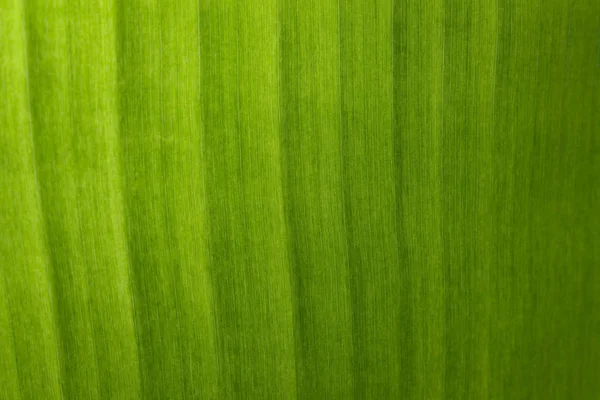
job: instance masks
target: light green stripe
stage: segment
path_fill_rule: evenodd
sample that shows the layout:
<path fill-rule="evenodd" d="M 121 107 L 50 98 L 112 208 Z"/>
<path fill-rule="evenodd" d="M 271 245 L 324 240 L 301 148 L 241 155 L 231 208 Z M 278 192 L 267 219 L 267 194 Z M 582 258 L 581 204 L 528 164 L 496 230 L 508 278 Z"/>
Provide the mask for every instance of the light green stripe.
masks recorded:
<path fill-rule="evenodd" d="M 14 1 L 1 1 L 0 6 L 0 24 L 3 28 L 0 32 L 0 46 L 3 50 L 0 57 L 0 95 L 4 99 L 0 106 L 0 146 L 9 151 L 16 152 L 28 142 L 16 139 L 11 136 L 13 124 L 19 122 L 24 123 L 23 133 L 28 134 L 26 106 L 28 100 L 26 96 L 26 71 L 25 64 L 22 5 Z M 5 227 L 0 243 L 0 312 L 0 398 L 21 399 L 18 368 L 15 352 L 14 330 L 8 293 L 6 289 L 6 275 L 12 273 L 6 269 L 9 264 L 8 255 L 19 250 L 19 243 L 15 241 L 15 229 L 20 230 L 14 219 L 17 215 L 13 210 L 16 205 L 6 192 L 0 199 L 0 223 Z M 0 184 L 4 187 L 20 184 L 29 171 L 29 177 L 35 185 L 35 177 L 32 170 L 27 171 L 21 160 L 15 159 L 11 160 L 2 158 L 1 168 L 9 173 L 0 176 Z"/>
<path fill-rule="evenodd" d="M 116 10 L 114 2 L 90 3 L 86 1 L 71 1 L 68 5 L 68 25 L 70 76 L 69 88 L 71 97 L 73 137 L 70 144 L 75 157 L 73 170 L 80 221 L 80 252 L 85 270 L 89 294 L 89 309 L 91 316 L 93 335 L 93 348 L 97 360 L 99 396 L 103 398 L 120 399 L 136 399 L 140 393 L 140 384 L 129 278 L 129 271 L 120 178 L 118 138 L 119 130 L 117 85 L 116 38 Z M 58 135 L 54 140 L 66 140 Z"/>
<path fill-rule="evenodd" d="M 31 77 L 36 83 L 31 92 L 33 106 L 33 125 L 43 210 L 45 214 L 47 240 L 50 247 L 50 262 L 56 298 L 57 322 L 63 366 L 63 390 L 67 398 L 131 398 L 140 393 L 130 294 L 118 171 L 116 74 L 114 8 L 111 4 L 92 6 L 86 3 L 68 3 L 40 1 L 28 4 L 30 53 Z M 93 47 L 89 41 L 104 38 Z"/>
<path fill-rule="evenodd" d="M 48 399 L 61 399 L 59 362 L 53 317 L 52 294 L 48 275 L 47 256 L 44 240 L 43 216 L 39 204 L 39 194 L 31 131 L 30 99 L 28 87 L 31 83 L 32 76 L 28 74 L 27 44 L 24 7 L 21 1 L 2 1 L 0 10 L 1 40 L 0 66 L 1 72 L 0 97 L 0 145 L 2 149 L 0 181 L 1 190 L 0 201 L 0 226 L 2 230 L 0 245 L 0 267 L 2 271 L 3 301 L 6 312 L 2 312 L 2 339 L 3 364 L 8 368 L 0 371 L 5 381 L 1 389 L 5 398 L 37 399 L 41 394 Z"/>
<path fill-rule="evenodd" d="M 94 341 L 88 282 L 82 238 L 84 234 L 82 207 L 78 204 L 80 183 L 78 173 L 85 164 L 79 165 L 74 116 L 71 88 L 70 44 L 68 11 L 65 2 L 37 0 L 27 3 L 27 20 L 30 70 L 31 94 L 33 136 L 42 207 L 49 250 L 49 265 L 54 292 L 62 377 L 63 392 L 67 398 L 80 397 L 95 399 L 99 395 L 97 359 Z"/>

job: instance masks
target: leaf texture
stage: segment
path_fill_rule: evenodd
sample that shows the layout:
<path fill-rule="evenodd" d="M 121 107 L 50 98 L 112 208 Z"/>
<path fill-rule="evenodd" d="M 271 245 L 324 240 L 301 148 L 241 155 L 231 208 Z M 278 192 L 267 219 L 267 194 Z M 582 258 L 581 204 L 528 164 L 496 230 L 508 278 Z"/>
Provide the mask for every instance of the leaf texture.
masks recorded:
<path fill-rule="evenodd" d="M 596 399 L 600 391 L 600 5 L 597 0 L 335 0 L 0 0 L 0 399 Z"/>

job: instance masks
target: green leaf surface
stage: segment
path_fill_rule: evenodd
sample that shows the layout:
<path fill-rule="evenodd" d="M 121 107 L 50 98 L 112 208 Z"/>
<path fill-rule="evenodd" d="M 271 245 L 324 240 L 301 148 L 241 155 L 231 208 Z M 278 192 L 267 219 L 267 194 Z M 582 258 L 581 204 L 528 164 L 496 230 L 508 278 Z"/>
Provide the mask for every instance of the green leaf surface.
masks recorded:
<path fill-rule="evenodd" d="M 597 0 L 220 0 L 0 0 L 0 399 L 597 399 L 600 394 L 600 5 Z"/>

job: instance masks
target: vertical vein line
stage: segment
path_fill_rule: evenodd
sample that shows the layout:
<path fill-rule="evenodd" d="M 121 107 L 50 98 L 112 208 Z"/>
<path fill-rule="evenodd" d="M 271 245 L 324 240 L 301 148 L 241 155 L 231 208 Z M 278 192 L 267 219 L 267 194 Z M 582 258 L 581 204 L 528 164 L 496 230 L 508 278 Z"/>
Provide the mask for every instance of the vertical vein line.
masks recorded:
<path fill-rule="evenodd" d="M 358 396 L 358 380 L 360 375 L 356 335 L 356 323 L 357 323 L 355 294 L 356 288 L 355 276 L 350 264 L 350 260 L 352 233 L 352 228 L 350 220 L 351 207 L 350 203 L 349 190 L 346 177 L 346 172 L 347 156 L 345 151 L 344 128 L 344 101 L 343 78 L 343 58 L 342 54 L 343 50 L 342 41 L 343 32 L 342 27 L 342 9 L 341 2 L 344 0 L 337 0 L 337 5 L 338 17 L 337 21 L 338 27 L 338 86 L 339 108 L 338 112 L 339 116 L 339 135 L 340 173 L 342 201 L 342 221 L 345 235 L 344 246 L 347 271 L 348 303 L 350 307 L 351 346 L 352 374 L 352 389 L 355 397 Z"/>
<path fill-rule="evenodd" d="M 126 181 L 126 177 L 124 172 L 126 165 L 124 158 L 125 157 L 123 149 L 120 145 L 123 141 L 121 137 L 116 146 L 118 153 L 116 167 L 116 176 L 118 180 L 118 188 L 119 210 L 122 223 L 122 227 L 120 235 L 124 243 L 125 259 L 128 276 L 127 286 L 131 302 L 131 314 L 133 331 L 135 339 L 135 358 L 137 365 L 137 373 L 139 381 L 138 387 L 140 398 L 142 397 L 144 392 L 145 378 L 140 356 L 140 333 L 137 318 L 138 318 L 135 303 L 136 297 L 135 295 L 134 284 L 135 275 L 133 269 L 133 265 L 130 246 L 129 223 L 129 219 L 126 212 L 127 208 L 125 195 Z M 116 109 L 117 117 L 118 136 L 123 136 L 123 127 L 122 116 L 124 105 L 124 100 L 119 87 L 122 77 L 122 69 L 125 68 L 123 59 L 125 59 L 124 51 L 124 47 L 120 40 L 123 36 L 124 30 L 123 26 L 124 10 L 123 2 L 119 0 L 114 0 L 119 5 L 114 9 L 117 15 L 115 19 L 115 28 L 117 32 L 115 36 L 116 64 L 117 64 L 116 75 L 117 88 L 116 89 L 117 105 Z"/>
<path fill-rule="evenodd" d="M 69 109 L 69 128 L 71 132 L 75 132 L 75 127 L 73 113 L 73 98 L 71 91 L 73 84 L 72 42 L 71 33 L 71 15 L 69 11 L 69 7 L 70 3 L 65 4 L 66 33 L 67 37 L 67 62 L 68 84 L 69 88 L 68 93 Z M 99 370 L 99 364 L 96 347 L 96 336 L 91 305 L 90 287 L 88 269 L 84 268 L 85 283 L 87 299 L 86 298 L 87 320 L 91 329 L 91 336 L 90 340 L 94 367 L 94 375 L 96 382 L 97 392 L 101 394 Z M 76 210 L 77 222 L 77 226 L 79 233 L 83 232 L 81 217 L 81 211 L 78 207 Z M 81 246 L 82 255 L 85 251 L 84 246 Z"/>
<path fill-rule="evenodd" d="M 29 139 L 31 144 L 32 154 L 32 164 L 34 176 L 36 205 L 42 229 L 41 236 L 42 246 L 44 254 L 44 264 L 47 283 L 47 289 L 50 306 L 52 311 L 51 320 L 55 345 L 60 396 L 64 399 L 63 385 L 64 385 L 63 379 L 64 369 L 61 361 L 60 336 L 57 324 L 57 311 L 54 296 L 54 280 L 53 276 L 50 272 L 52 260 L 49 255 L 48 230 L 47 223 L 44 212 L 44 204 L 41 194 L 39 177 L 37 171 L 37 155 L 34 131 L 35 128 L 33 120 L 32 109 L 32 100 L 30 86 L 30 74 L 31 68 L 29 58 L 29 52 L 30 50 L 28 28 L 29 23 L 28 18 L 28 1 L 24 0 L 24 18 L 23 29 L 25 50 L 24 50 L 26 78 L 27 112 L 29 128 Z"/>
<path fill-rule="evenodd" d="M 203 209 L 205 217 L 206 247 L 207 255 L 206 276 L 209 281 L 205 287 L 211 292 L 207 297 L 210 299 L 210 308 L 212 324 L 212 331 L 215 355 L 217 381 L 216 385 L 217 389 L 217 396 L 222 390 L 222 381 L 220 361 L 219 342 L 219 328 L 217 314 L 217 305 L 214 297 L 215 287 L 213 272 L 211 267 L 213 263 L 212 256 L 212 245 L 210 223 L 208 207 L 206 176 L 207 171 L 206 164 L 206 155 L 204 145 L 204 135 L 208 129 L 204 122 L 202 110 L 202 60 L 200 24 L 201 20 L 201 2 L 204 0 L 198 0 L 198 10 L 197 26 L 198 48 L 197 52 L 198 62 L 198 102 L 200 110 L 201 119 L 199 125 L 199 132 L 200 160 L 202 167 L 201 177 L 202 181 Z"/>
<path fill-rule="evenodd" d="M 282 32 L 282 25 L 284 21 L 282 2 L 287 0 L 278 0 L 278 10 L 277 33 L 279 37 L 277 50 L 279 61 L 277 64 L 278 68 L 277 93 L 277 114 L 279 141 L 280 175 L 281 201 L 283 209 L 283 228 L 284 240 L 286 244 L 285 248 L 288 267 L 288 279 L 290 287 L 290 304 L 292 312 L 292 337 L 294 360 L 294 375 L 295 389 L 294 398 L 298 399 L 300 392 L 300 381 L 298 377 L 298 373 L 300 360 L 298 354 L 298 342 L 299 340 L 297 331 L 300 324 L 299 318 L 300 300 L 295 264 L 295 251 L 292 243 L 291 212 L 289 203 L 286 194 L 286 182 L 288 170 L 287 163 L 288 159 L 285 148 L 285 133 L 282 129 L 282 122 L 281 115 L 282 111 L 281 98 L 281 85 L 284 66 L 283 49 L 285 37 Z"/>

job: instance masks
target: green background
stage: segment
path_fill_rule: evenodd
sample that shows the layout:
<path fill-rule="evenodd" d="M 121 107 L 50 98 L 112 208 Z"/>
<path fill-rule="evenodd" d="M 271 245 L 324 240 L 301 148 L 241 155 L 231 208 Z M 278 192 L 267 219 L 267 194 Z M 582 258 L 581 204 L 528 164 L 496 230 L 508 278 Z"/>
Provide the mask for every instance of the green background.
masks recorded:
<path fill-rule="evenodd" d="M 0 0 L 0 399 L 600 399 L 600 1 L 585 0 Z"/>

